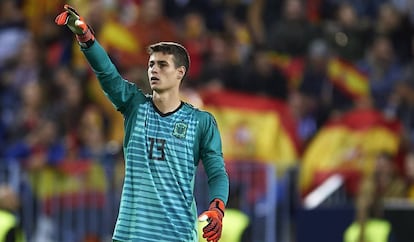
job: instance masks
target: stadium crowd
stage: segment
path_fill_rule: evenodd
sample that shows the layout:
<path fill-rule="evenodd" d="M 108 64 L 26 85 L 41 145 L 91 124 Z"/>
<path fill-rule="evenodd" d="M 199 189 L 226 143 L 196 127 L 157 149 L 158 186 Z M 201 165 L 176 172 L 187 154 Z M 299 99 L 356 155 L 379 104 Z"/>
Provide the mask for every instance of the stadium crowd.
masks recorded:
<path fill-rule="evenodd" d="M 55 26 L 54 19 L 66 2 L 75 6 L 87 20 L 94 30 L 98 40 L 105 48 L 123 76 L 149 93 L 146 77 L 147 57 L 146 46 L 161 40 L 181 42 L 189 51 L 191 58 L 190 72 L 183 85 L 186 95 L 183 99 L 202 108 L 203 102 L 200 94 L 208 90 L 230 90 L 280 100 L 288 106 L 297 125 L 296 129 L 302 152 L 325 124 L 352 110 L 361 109 L 374 109 L 388 120 L 395 120 L 402 124 L 401 142 L 397 153 L 390 154 L 385 151 L 377 154 L 376 170 L 381 190 L 385 196 L 414 199 L 414 4 L 409 0 L 280 0 L 203 0 L 87 0 L 54 1 L 42 0 L 0 0 L 0 162 L 6 165 L 16 162 L 28 175 L 29 189 L 42 204 L 42 213 L 51 213 L 53 196 L 60 192 L 63 199 L 75 201 L 69 197 L 80 187 L 93 194 L 90 199 L 103 199 L 100 194 L 109 187 L 114 191 L 112 199 L 117 199 L 122 181 L 122 117 L 112 106 L 103 94 L 89 67 L 78 49 L 78 45 L 69 30 Z M 329 72 L 328 64 L 335 57 L 358 74 L 356 87 L 337 83 Z M 359 93 L 360 85 L 368 87 Z M 51 185 L 59 184 L 58 191 Z"/>

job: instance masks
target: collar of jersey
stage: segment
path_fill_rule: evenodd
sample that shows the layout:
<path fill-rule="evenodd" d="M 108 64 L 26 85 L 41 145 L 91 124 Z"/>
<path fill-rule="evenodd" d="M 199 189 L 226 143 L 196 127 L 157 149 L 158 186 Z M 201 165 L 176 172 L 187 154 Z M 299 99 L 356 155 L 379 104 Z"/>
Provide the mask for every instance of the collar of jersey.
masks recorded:
<path fill-rule="evenodd" d="M 176 112 L 183 106 L 184 102 L 181 101 L 180 105 L 174 110 L 170 112 L 164 113 L 161 112 L 156 106 L 152 100 L 151 101 L 152 105 L 154 109 L 161 117 L 165 117 L 171 115 Z"/>

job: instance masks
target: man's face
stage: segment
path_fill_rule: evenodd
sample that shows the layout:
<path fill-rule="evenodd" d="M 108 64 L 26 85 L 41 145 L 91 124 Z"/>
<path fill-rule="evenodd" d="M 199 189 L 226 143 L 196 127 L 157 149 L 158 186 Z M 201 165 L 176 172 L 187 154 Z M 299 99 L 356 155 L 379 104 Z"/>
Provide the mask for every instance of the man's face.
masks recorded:
<path fill-rule="evenodd" d="M 160 52 L 156 52 L 151 54 L 149 59 L 148 66 L 148 71 L 149 83 L 152 90 L 158 92 L 163 92 L 178 87 L 183 76 L 184 72 L 184 67 L 175 67 L 173 60 L 173 55 L 167 54 Z"/>

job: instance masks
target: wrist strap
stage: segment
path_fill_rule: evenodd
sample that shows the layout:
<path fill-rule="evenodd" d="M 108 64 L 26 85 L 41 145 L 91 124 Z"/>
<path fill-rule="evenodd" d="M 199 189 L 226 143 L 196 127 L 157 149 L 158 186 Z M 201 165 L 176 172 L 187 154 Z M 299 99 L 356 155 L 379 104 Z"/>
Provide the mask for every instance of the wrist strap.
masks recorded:
<path fill-rule="evenodd" d="M 95 39 L 93 32 L 92 33 L 91 28 L 88 28 L 88 29 L 84 34 L 80 35 L 76 35 L 76 38 L 80 46 L 84 48 L 88 48 L 94 43 Z"/>
<path fill-rule="evenodd" d="M 214 199 L 210 204 L 209 210 L 210 208 L 210 210 L 214 209 L 219 211 L 223 217 L 224 215 L 225 207 L 224 202 L 219 199 L 215 198 L 217 199 Z"/>

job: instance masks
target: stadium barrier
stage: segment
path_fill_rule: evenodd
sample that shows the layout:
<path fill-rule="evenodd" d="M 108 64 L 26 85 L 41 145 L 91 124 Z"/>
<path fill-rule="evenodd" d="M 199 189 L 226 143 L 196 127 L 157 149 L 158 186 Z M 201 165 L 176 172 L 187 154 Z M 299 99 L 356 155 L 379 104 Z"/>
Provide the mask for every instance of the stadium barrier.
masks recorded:
<path fill-rule="evenodd" d="M 20 208 L 16 215 L 19 219 L 26 235 L 27 241 L 34 242 L 103 242 L 110 241 L 117 215 L 120 197 L 121 185 L 115 181 L 117 175 L 112 173 L 121 172 L 111 167 L 106 167 L 102 164 L 95 163 L 83 166 L 79 166 L 54 168 L 48 167 L 40 171 L 30 172 L 23 170 L 18 161 L 0 162 L 0 183 L 7 183 L 16 191 L 21 202 Z M 231 195 L 237 195 L 237 207 L 250 217 L 251 225 L 247 238 L 249 242 L 277 242 L 277 213 L 278 209 L 277 182 L 275 169 L 272 165 L 249 162 L 232 162 L 226 164 L 229 174 L 231 189 Z M 195 195 L 200 214 L 208 206 L 207 179 L 201 166 L 197 173 L 195 188 Z"/>
<path fill-rule="evenodd" d="M 25 233 L 28 242 L 57 242 L 110 241 L 119 205 L 119 189 L 113 186 L 113 182 L 103 173 L 104 167 L 97 163 L 84 167 L 82 171 L 66 173 L 62 170 L 48 167 L 41 171 L 29 172 L 22 169 L 17 161 L 0 162 L 0 183 L 7 183 L 17 192 L 20 202 L 20 207 L 16 214 Z M 99 179 L 106 182 L 95 184 Z"/>

